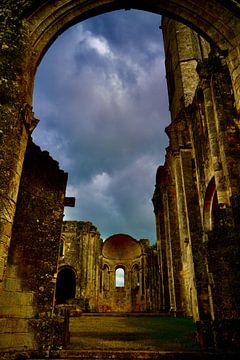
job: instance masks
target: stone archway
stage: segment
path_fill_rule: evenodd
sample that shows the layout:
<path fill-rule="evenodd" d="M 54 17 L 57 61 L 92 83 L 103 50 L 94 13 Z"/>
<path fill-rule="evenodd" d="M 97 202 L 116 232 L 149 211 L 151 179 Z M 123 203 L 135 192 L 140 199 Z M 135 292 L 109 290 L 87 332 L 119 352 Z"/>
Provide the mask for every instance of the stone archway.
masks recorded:
<path fill-rule="evenodd" d="M 56 304 L 65 304 L 70 300 L 74 299 L 75 298 L 76 288 L 76 277 L 75 273 L 73 269 L 69 267 L 63 267 L 59 272 L 57 277 L 56 288 Z"/>
<path fill-rule="evenodd" d="M 204 219 L 205 231 L 209 231 L 213 229 L 214 221 L 215 214 L 217 206 L 217 196 L 215 180 L 216 179 L 212 178 L 209 183 L 207 188 L 206 191 L 204 202 L 204 214 L 203 212 Z"/>
<path fill-rule="evenodd" d="M 2 106 L 1 115 L 5 143 L 1 145 L 2 171 L 0 181 L 2 193 L 1 198 L 1 226 L 0 231 L 4 239 L 4 248 L 1 252 L 1 280 L 3 276 L 11 234 L 11 228 L 15 211 L 22 166 L 28 138 L 37 123 L 31 108 L 34 77 L 38 64 L 46 51 L 57 36 L 71 25 L 86 18 L 117 9 L 129 9 L 134 8 L 171 16 L 191 26 L 202 34 L 222 51 L 228 52 L 228 63 L 232 79 L 237 111 L 240 112 L 239 59 L 239 41 L 240 27 L 239 16 L 240 8 L 235 1 L 200 1 L 169 1 L 161 0 L 123 1 L 115 0 L 93 1 L 84 1 L 62 0 L 57 2 L 35 1 L 31 0 L 26 4 L 20 1 L 18 6 L 10 2 L 1 5 L 4 20 L 2 38 L 1 71 L 0 75 L 2 79 L 0 93 Z"/>
<path fill-rule="evenodd" d="M 155 0 L 150 2 L 145 0 L 137 1 L 133 0 L 125 1 L 114 0 L 96 1 L 82 1 L 64 0 L 54 3 L 44 2 L 42 6 L 33 6 L 34 11 L 28 13 L 27 20 L 27 27 L 30 34 L 31 57 L 27 68 L 31 70 L 30 75 L 33 79 L 37 66 L 45 52 L 54 40 L 60 33 L 73 24 L 87 18 L 111 11 L 120 9 L 124 9 L 128 10 L 133 9 L 143 10 L 166 15 L 174 18 L 184 23 L 203 35 L 209 41 L 222 51 L 230 51 L 238 45 L 238 36 L 240 29 L 239 21 L 240 11 L 235 2 L 231 1 L 233 7 L 226 6 L 227 2 L 223 1 L 220 3 L 212 0 L 211 4 L 205 0 L 200 2 L 187 0 L 181 1 L 175 1 Z M 229 67 L 236 70 L 235 57 L 229 55 Z M 236 74 L 232 70 L 232 77 L 234 83 Z M 235 96 L 240 97 L 237 91 Z"/>
<path fill-rule="evenodd" d="M 0 258 L 0 287 L 2 287 L 6 272 L 8 255 L 20 181 L 27 143 L 30 135 L 37 123 L 31 108 L 34 77 L 38 65 L 48 48 L 57 36 L 74 23 L 99 14 L 118 9 L 128 9 L 132 8 L 149 11 L 169 16 L 179 20 L 195 29 L 204 36 L 217 48 L 220 53 L 224 53 L 230 73 L 235 97 L 236 118 L 240 113 L 240 47 L 239 43 L 240 33 L 240 7 L 236 1 L 216 1 L 170 0 L 143 0 L 139 1 L 131 0 L 75 1 L 71 0 L 49 1 L 43 0 L 39 1 L 31 0 L 27 2 L 20 0 L 17 3 L 13 1 L 4 2 L 0 6 L 3 16 L 3 20 L 1 36 L 0 84 L 1 114 L 0 153 L 1 161 L 0 184 L 1 194 L 0 211 L 1 215 L 0 222 L 1 249 Z M 207 90 L 205 80 L 202 75 L 203 90 Z M 215 163 L 216 167 L 222 164 Z M 186 238 L 186 244 L 190 241 Z M 41 291 L 45 290 L 40 286 Z"/>

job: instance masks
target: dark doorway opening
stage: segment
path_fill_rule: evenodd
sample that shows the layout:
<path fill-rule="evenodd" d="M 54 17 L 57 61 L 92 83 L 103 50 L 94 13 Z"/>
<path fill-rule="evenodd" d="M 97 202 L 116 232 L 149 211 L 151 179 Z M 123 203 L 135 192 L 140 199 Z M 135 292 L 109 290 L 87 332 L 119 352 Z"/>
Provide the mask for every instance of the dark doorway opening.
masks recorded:
<path fill-rule="evenodd" d="M 63 304 L 67 303 L 68 300 L 73 299 L 75 298 L 76 284 L 76 279 L 75 274 L 73 270 L 69 268 L 65 268 L 61 270 L 58 274 L 56 286 L 56 303 L 59 304 Z"/>

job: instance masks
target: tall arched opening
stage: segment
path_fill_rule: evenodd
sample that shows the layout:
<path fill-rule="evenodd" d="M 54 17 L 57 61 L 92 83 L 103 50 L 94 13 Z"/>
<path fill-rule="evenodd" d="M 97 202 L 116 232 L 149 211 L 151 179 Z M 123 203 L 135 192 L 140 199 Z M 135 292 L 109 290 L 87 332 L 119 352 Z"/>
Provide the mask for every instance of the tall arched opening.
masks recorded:
<path fill-rule="evenodd" d="M 74 270 L 68 267 L 63 267 L 59 272 L 57 277 L 56 288 L 56 304 L 67 304 L 68 302 L 69 301 L 74 299 L 75 298 L 76 288 L 76 276 Z"/>
<path fill-rule="evenodd" d="M 204 212 L 203 216 L 204 216 L 205 227 L 205 231 L 209 231 L 213 229 L 216 212 L 218 205 L 217 195 L 216 188 L 215 180 L 213 177 L 210 181 L 206 190 L 204 205 Z"/>
<path fill-rule="evenodd" d="M 115 271 L 115 286 L 120 288 L 124 288 L 125 284 L 125 271 L 123 267 L 117 267 Z"/>
<path fill-rule="evenodd" d="M 21 233 L 15 217 L 20 185 L 20 179 L 24 180 L 22 173 L 28 139 L 37 122 L 32 111 L 32 95 L 35 73 L 38 65 L 45 52 L 57 36 L 74 23 L 111 10 L 135 8 L 164 14 L 179 20 L 195 29 L 209 40 L 217 50 L 216 62 L 211 63 L 211 72 L 204 62 L 198 69 L 200 75 L 203 94 L 208 101 L 204 109 L 200 109 L 198 116 L 205 112 L 209 133 L 209 147 L 212 154 L 212 161 L 218 195 L 225 219 L 230 219 L 233 205 L 232 197 L 239 197 L 239 164 L 233 155 L 238 145 L 235 141 L 240 111 L 240 94 L 239 77 L 240 69 L 239 50 L 240 26 L 238 1 L 166 1 L 162 0 L 144 1 L 66 1 L 50 2 L 34 0 L 22 3 L 5 2 L 0 6 L 3 13 L 3 27 L 1 63 L 1 141 L 1 164 L 3 171 L 0 172 L 1 194 L 1 224 L 0 228 L 2 243 L 0 257 L 0 271 L 1 301 L 7 301 L 9 288 L 6 284 L 13 274 L 16 287 L 13 292 L 23 295 L 20 304 L 24 301 L 24 306 L 29 306 L 31 311 L 25 314 L 25 321 L 30 316 L 35 317 L 32 292 L 38 294 L 39 311 L 48 312 L 53 294 L 54 273 L 57 267 L 57 245 L 51 253 L 53 264 L 47 263 L 46 258 L 50 258 L 49 253 L 43 253 L 39 261 L 50 270 L 46 281 L 46 267 L 43 275 L 31 264 L 18 273 L 25 279 L 19 279 L 14 268 L 16 259 L 21 258 L 30 262 L 29 252 L 21 246 L 11 265 L 8 261 L 10 240 Z M 180 225 L 182 230 L 180 236 L 184 235 L 180 242 L 176 236 L 176 243 L 183 244 L 185 255 L 193 252 L 198 305 L 200 304 L 199 319 L 212 336 L 211 329 L 216 329 L 215 339 L 221 348 L 223 338 L 227 347 L 237 346 L 236 333 L 231 328 L 231 319 L 239 319 L 238 307 L 239 301 L 239 284 L 236 277 L 239 251 L 231 252 L 232 246 L 222 247 L 223 241 L 218 241 L 217 253 L 210 252 L 212 258 L 225 260 L 224 266 L 220 267 L 222 280 L 216 288 L 214 281 L 219 275 L 213 261 L 211 271 L 208 277 L 201 270 L 205 262 L 194 257 L 202 251 L 201 232 L 201 211 L 196 211 L 197 195 L 203 192 L 203 188 L 193 185 L 198 182 L 194 176 L 183 177 L 184 169 L 194 173 L 196 167 L 192 159 L 185 135 L 181 116 L 169 130 L 173 147 L 177 143 L 184 151 L 179 155 L 174 152 L 175 161 L 174 175 L 178 184 L 164 184 L 166 192 L 158 205 L 157 211 L 161 212 L 163 208 L 167 209 L 162 239 L 167 253 L 169 263 L 178 258 L 181 249 L 177 248 L 172 252 L 169 240 L 172 235 L 172 228 L 168 224 Z M 218 84 L 224 80 L 228 84 L 232 83 L 232 89 L 234 93 L 234 112 L 231 101 L 220 101 Z M 234 224 L 230 221 L 222 221 L 221 226 L 230 226 L 231 230 L 223 234 L 236 245 L 237 241 L 236 232 L 230 236 L 235 230 L 239 230 L 239 224 Z M 210 316 L 207 292 L 208 285 L 214 288 L 215 313 L 216 318 Z M 188 212 L 188 219 L 196 221 L 183 222 L 183 215 L 177 223 L 177 211 L 174 199 L 176 192 L 181 200 L 181 215 Z M 63 213 L 64 186 L 61 187 L 58 198 L 52 200 L 52 204 L 58 203 L 59 207 L 55 212 L 59 214 L 59 224 Z M 45 219 L 39 209 L 40 216 L 34 217 L 34 224 L 45 231 Z M 171 288 L 182 298 L 180 282 L 171 281 Z M 184 112 L 184 119 L 192 119 L 192 114 L 198 107 L 196 103 L 190 110 Z M 33 223 L 32 212 L 38 202 L 32 198 L 28 208 Z M 31 222 L 26 221 L 24 230 L 29 235 L 35 230 L 31 228 Z M 221 152 L 230 142 L 231 136 L 235 139 L 221 157 Z M 35 238 L 34 245 L 38 244 L 38 248 L 34 248 L 35 255 L 42 246 Z M 218 137 L 220 127 L 226 127 L 226 139 L 223 130 Z M 53 170 L 60 175 L 54 163 L 50 160 Z M 184 268 L 180 275 L 184 277 L 189 269 Z M 44 293 L 47 288 L 51 288 L 49 298 Z M 175 136 L 176 127 L 181 132 L 181 136 Z M 223 97 L 231 93 L 229 86 Z M 186 275 L 185 284 L 191 288 Z M 230 168 L 232 175 L 226 178 L 225 174 L 230 172 Z M 49 203 L 47 196 L 42 203 Z M 209 334 L 203 331 L 206 340 Z M 208 163 L 200 157 L 202 164 Z M 34 345 L 30 344 L 26 342 L 26 348 Z M 231 274 L 231 281 L 225 275 Z M 195 147 L 194 152 L 202 152 Z M 30 271 L 32 265 L 35 276 Z M 229 114 L 224 112 L 225 105 Z M 220 60 L 224 58 L 224 67 Z M 45 236 L 47 240 L 54 238 Z M 222 117 L 223 113 L 230 116 Z M 178 305 L 173 301 L 174 308 Z M 59 226 L 56 232 L 60 234 Z M 37 278 L 38 282 L 30 280 Z M 227 120 L 231 118 L 231 125 Z M 15 226 L 12 234 L 13 222 Z M 230 71 L 230 76 L 225 69 Z M 196 168 L 201 171 L 201 166 Z M 163 184 L 157 184 L 161 188 Z M 49 214 L 53 213 L 50 208 Z"/>

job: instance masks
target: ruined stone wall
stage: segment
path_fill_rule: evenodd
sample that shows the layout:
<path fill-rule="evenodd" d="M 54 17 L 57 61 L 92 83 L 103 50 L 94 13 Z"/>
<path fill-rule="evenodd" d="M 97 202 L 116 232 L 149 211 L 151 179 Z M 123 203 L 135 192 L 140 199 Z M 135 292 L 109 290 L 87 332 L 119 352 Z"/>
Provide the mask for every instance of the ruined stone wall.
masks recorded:
<path fill-rule="evenodd" d="M 161 282 L 161 296 L 163 304 L 162 310 L 168 312 L 183 315 L 193 316 L 194 306 L 193 301 L 190 295 L 194 286 L 190 267 L 192 260 L 190 255 L 191 261 L 189 265 L 189 246 L 188 239 L 183 237 L 182 232 L 184 229 L 184 224 L 180 222 L 183 221 L 185 217 L 179 217 L 178 211 L 180 206 L 183 206 L 181 199 L 177 199 L 175 180 L 173 169 L 169 168 L 169 163 L 164 166 L 159 167 L 156 179 L 156 187 L 153 199 L 156 217 L 158 224 L 157 239 L 158 237 L 157 247 L 158 253 L 161 260 L 160 266 L 163 271 L 163 276 Z M 168 163 L 172 160 L 168 152 Z"/>
<path fill-rule="evenodd" d="M 73 271 L 76 281 L 76 286 L 75 297 L 68 299 L 61 305 L 56 296 L 57 307 L 70 307 L 73 314 L 79 311 L 88 312 L 129 312 L 160 311 L 159 282 L 160 274 L 159 269 L 157 252 L 155 248 L 151 247 L 148 240 L 140 240 L 139 242 L 127 235 L 114 235 L 104 242 L 101 239 L 96 227 L 90 222 L 78 221 L 64 221 L 63 225 L 62 238 L 63 247 L 60 253 L 60 257 L 58 271 L 58 275 L 67 268 Z M 119 268 L 124 269 L 124 286 L 117 286 L 116 281 L 116 270 Z M 66 291 L 62 285 L 62 292 Z M 116 240 L 112 244 L 112 238 Z"/>
<path fill-rule="evenodd" d="M 165 166 L 158 171 L 156 189 L 153 200 L 156 214 L 158 233 L 158 247 L 159 255 L 162 259 L 162 267 L 167 269 L 168 285 L 163 280 L 164 286 L 162 290 L 165 294 L 169 293 L 168 307 L 172 311 L 199 319 L 199 305 L 197 299 L 197 285 L 195 281 L 195 267 L 201 273 L 199 265 L 203 260 L 193 258 L 193 246 L 199 254 L 199 239 L 202 235 L 201 228 L 200 208 L 198 201 L 194 169 L 194 163 L 190 133 L 185 109 L 192 103 L 199 82 L 199 78 L 196 68 L 198 63 L 207 56 L 210 49 L 209 44 L 197 34 L 186 26 L 168 18 L 163 18 L 162 24 L 166 57 L 166 67 L 172 123 L 166 129 L 171 144 L 167 150 Z M 204 288 L 202 278 L 200 288 Z"/>
<path fill-rule="evenodd" d="M 150 312 L 159 312 L 161 307 L 160 292 L 159 290 L 160 286 L 160 276 L 161 274 L 159 266 L 158 257 L 158 253 L 156 249 L 156 246 L 149 246 L 149 243 L 145 245 L 146 261 L 145 265 L 146 283 L 146 291 L 147 305 L 146 310 Z"/>
<path fill-rule="evenodd" d="M 0 297 L 0 333 L 0 348 L 11 349 L 33 349 L 37 347 L 37 323 L 34 330 L 31 326 L 31 319 L 41 322 L 40 317 L 51 317 L 53 306 L 55 285 L 64 203 L 67 174 L 59 170 L 58 163 L 51 158 L 47 152 L 43 152 L 29 140 L 24 163 L 17 203 L 17 208 L 14 220 L 13 232 L 7 265 L 6 276 L 3 286 L 3 291 Z"/>
<path fill-rule="evenodd" d="M 48 48 L 59 34 L 77 21 L 85 19 L 91 16 L 121 8 L 121 4 L 118 0 L 104 1 L 91 1 L 87 3 L 79 0 L 77 6 L 75 0 L 57 1 L 31 0 L 5 0 L 0 2 L 0 49 L 1 53 L 0 60 L 0 100 L 1 104 L 0 113 L 1 128 L 0 141 L 1 170 L 0 177 L 1 214 L 0 225 L 1 242 L 0 255 L 0 287 L 4 277 L 14 215 L 25 151 L 29 134 L 36 124 L 31 113 L 32 95 L 34 84 L 34 78 L 37 67 Z M 200 30 L 204 34 L 223 52 L 227 54 L 227 65 L 229 66 L 235 99 L 237 116 L 239 120 L 240 108 L 240 74 L 239 45 L 240 24 L 239 19 L 239 6 L 235 0 L 221 1 L 214 0 L 210 2 L 206 0 L 190 2 L 186 0 L 176 2 L 171 0 L 167 2 L 158 0 L 151 1 L 145 0 L 141 4 L 141 9 L 158 13 L 169 13 Z M 139 3 L 133 2 L 136 7 Z M 121 2 L 124 9 L 125 3 Z"/>
<path fill-rule="evenodd" d="M 162 260 L 162 268 L 168 268 L 168 286 L 162 290 L 169 292 L 170 308 L 174 295 L 177 309 L 199 321 L 204 330 L 201 337 L 203 341 L 216 347 L 235 347 L 239 340 L 237 335 L 239 326 L 236 322 L 239 315 L 238 303 L 240 299 L 239 288 L 239 279 L 237 267 L 239 252 L 238 207 L 240 171 L 239 123 L 236 118 L 235 106 L 230 81 L 230 76 L 225 57 L 214 49 L 205 52 L 201 51 L 210 47 L 199 38 L 193 31 L 166 18 L 163 22 L 163 30 L 165 43 L 167 76 L 170 98 L 170 105 L 172 120 L 170 125 L 166 130 L 170 141 L 164 166 L 157 171 L 156 187 L 153 199 L 157 224 L 158 248 L 159 256 Z M 169 197 L 170 186 L 175 203 L 177 220 L 174 225 L 168 216 L 169 212 L 169 202 L 165 200 Z M 167 256 L 171 246 L 171 254 L 178 251 L 181 257 L 179 267 Z M 171 286 L 172 282 L 181 284 L 179 293 L 176 286 Z M 232 323 L 234 328 L 230 331 L 230 319 L 235 319 Z M 195 51 L 201 45 L 200 57 Z M 169 231 L 173 233 L 175 228 L 178 240 Z M 192 46 L 192 39 L 195 39 L 196 47 Z M 184 58 L 187 53 L 188 59 Z"/>
<path fill-rule="evenodd" d="M 64 221 L 63 224 L 62 236 L 63 246 L 63 252 L 60 257 L 59 266 L 59 271 L 66 266 L 72 267 L 76 274 L 76 291 L 75 302 L 82 311 L 96 311 L 98 307 L 99 277 L 99 265 L 102 239 L 101 241 L 100 235 L 96 227 L 91 222 L 77 221 Z"/>
<path fill-rule="evenodd" d="M 192 103 L 198 83 L 199 79 L 196 69 L 198 61 L 208 57 L 208 54 L 210 50 L 210 44 L 195 32 L 185 25 L 172 19 L 163 16 L 162 21 L 162 25 L 165 53 L 165 63 L 169 97 L 169 106 L 172 118 L 175 119 L 183 106 L 187 106 Z"/>
<path fill-rule="evenodd" d="M 156 312 L 160 311 L 160 305 L 159 286 L 160 278 L 157 252 L 154 248 L 150 246 L 149 240 L 142 239 L 138 241 L 125 234 L 116 234 L 107 239 L 103 244 L 103 249 L 101 259 L 101 264 L 99 302 L 99 312 Z M 124 286 L 116 286 L 116 270 L 121 267 L 124 271 Z"/>
<path fill-rule="evenodd" d="M 141 9 L 160 13 L 165 12 L 173 15 L 201 30 L 212 42 L 220 52 L 220 57 L 227 56 L 220 61 L 221 67 L 225 61 L 230 69 L 231 81 L 227 72 L 211 66 L 209 71 L 200 73 L 209 140 L 208 145 L 210 154 L 209 159 L 209 174 L 214 175 L 219 206 L 223 203 L 216 213 L 216 228 L 211 230 L 213 235 L 208 234 L 204 225 L 203 237 L 214 247 L 214 243 L 223 244 L 206 261 L 207 267 L 211 270 L 207 284 L 210 293 L 216 283 L 215 291 L 217 298 L 217 315 L 223 318 L 228 313 L 235 314 L 239 300 L 238 288 L 239 280 L 235 275 L 239 274 L 238 267 L 239 253 L 238 249 L 239 237 L 239 126 L 240 102 L 240 68 L 239 51 L 240 37 L 239 6 L 235 0 L 223 1 L 167 1 L 141 1 Z M 0 182 L 0 289 L 1 293 L 6 284 L 5 279 L 8 273 L 7 261 L 24 157 L 29 135 L 36 124 L 31 108 L 34 77 L 37 66 L 48 47 L 58 35 L 76 21 L 110 10 L 119 9 L 120 1 L 79 1 L 77 5 L 75 0 L 57 1 L 31 0 L 5 0 L 0 3 L 0 125 L 0 159 L 1 163 Z M 209 184 L 202 182 L 202 172 L 200 165 L 190 181 L 196 182 L 198 202 L 202 216 L 206 207 L 202 206 L 205 198 L 200 192 L 204 193 L 204 188 L 209 189 Z M 228 299 L 226 295 L 229 287 L 220 284 L 227 284 L 228 279 L 225 275 L 232 273 L 231 281 L 234 291 Z M 220 261 L 214 266 L 217 258 L 232 259 L 222 267 Z M 200 302 L 206 298 L 205 289 L 197 298 Z M 197 135 L 191 148 L 194 155 L 198 139 Z M 169 257 L 169 252 L 162 250 L 162 259 Z M 178 109 L 180 101 L 180 97 L 173 101 Z M 202 253 L 196 242 L 195 254 Z M 190 139 L 194 138 L 190 128 L 189 121 L 186 126 L 190 131 Z M 196 74 L 189 71 L 186 78 L 190 80 L 189 73 L 196 79 Z M 221 278 L 217 276 L 216 268 L 221 269 Z M 232 310 L 228 312 L 233 296 L 234 300 Z M 211 317 L 214 312 L 214 301 L 212 300 Z M 236 97 L 232 103 L 232 91 Z M 220 236 L 222 241 L 216 242 Z M 195 263 L 199 263 L 197 255 Z M 189 214 L 186 219 L 192 219 Z M 196 279 L 200 278 L 196 272 Z M 227 244 L 228 253 L 224 244 Z M 187 200 L 183 197 L 185 205 Z M 163 269 L 168 267 L 163 264 Z"/>

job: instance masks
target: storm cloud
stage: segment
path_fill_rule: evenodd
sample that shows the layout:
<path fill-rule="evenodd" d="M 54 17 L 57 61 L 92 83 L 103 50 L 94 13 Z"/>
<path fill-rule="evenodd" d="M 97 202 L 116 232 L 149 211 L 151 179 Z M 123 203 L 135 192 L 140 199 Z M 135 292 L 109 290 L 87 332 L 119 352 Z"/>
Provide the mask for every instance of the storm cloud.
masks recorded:
<path fill-rule="evenodd" d="M 47 149 L 59 163 L 61 168 L 69 173 L 67 196 L 76 196 L 76 207 L 65 209 L 65 220 L 90 220 L 98 227 L 103 239 L 115 233 L 127 233 L 136 238 L 149 238 L 153 244 L 155 240 L 155 230 L 153 210 L 151 200 L 154 189 L 156 169 L 163 162 L 167 138 L 163 130 L 170 122 L 169 118 L 162 38 L 159 28 L 160 16 L 144 12 L 131 10 L 108 13 L 82 22 L 69 29 L 58 38 L 45 55 L 37 71 L 34 93 L 34 111 L 40 122 L 33 134 L 33 139 L 43 149 Z"/>

